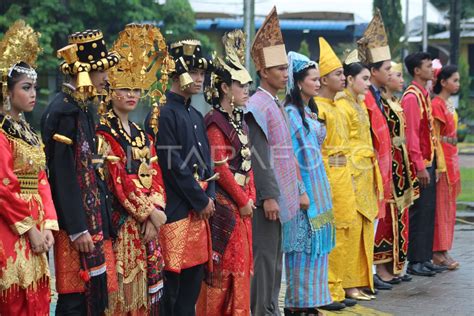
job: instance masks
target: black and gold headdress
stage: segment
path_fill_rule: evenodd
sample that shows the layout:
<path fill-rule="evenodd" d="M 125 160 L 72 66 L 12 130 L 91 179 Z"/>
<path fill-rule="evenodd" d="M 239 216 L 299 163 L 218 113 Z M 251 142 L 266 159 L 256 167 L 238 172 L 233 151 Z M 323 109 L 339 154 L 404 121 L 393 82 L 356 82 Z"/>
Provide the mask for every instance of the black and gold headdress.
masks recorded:
<path fill-rule="evenodd" d="M 62 48 L 57 51 L 58 57 L 64 59 L 60 66 L 61 72 L 67 75 L 77 75 L 76 90 L 76 97 L 84 100 L 97 95 L 97 93 L 90 79 L 89 73 L 93 71 L 104 71 L 116 65 L 119 61 L 119 55 L 114 52 L 108 52 L 104 41 L 102 32 L 99 30 L 87 30 L 82 32 L 76 32 L 69 36 L 69 45 Z"/>

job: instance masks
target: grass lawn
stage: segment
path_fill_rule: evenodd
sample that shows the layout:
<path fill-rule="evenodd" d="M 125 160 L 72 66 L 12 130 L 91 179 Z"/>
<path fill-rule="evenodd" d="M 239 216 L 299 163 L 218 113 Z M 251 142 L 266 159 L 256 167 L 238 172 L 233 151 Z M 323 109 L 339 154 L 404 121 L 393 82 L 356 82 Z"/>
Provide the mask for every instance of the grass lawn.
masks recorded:
<path fill-rule="evenodd" d="M 462 192 L 458 197 L 458 201 L 461 201 L 474 202 L 474 168 L 461 168 L 461 172 Z"/>

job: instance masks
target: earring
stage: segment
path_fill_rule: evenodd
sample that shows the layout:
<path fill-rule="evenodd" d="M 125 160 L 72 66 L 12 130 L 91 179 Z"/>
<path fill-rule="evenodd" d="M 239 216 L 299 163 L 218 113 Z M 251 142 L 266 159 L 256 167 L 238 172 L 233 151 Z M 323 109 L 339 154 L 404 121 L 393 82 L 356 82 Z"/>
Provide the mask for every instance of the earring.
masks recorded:
<path fill-rule="evenodd" d="M 7 97 L 4 104 L 4 109 L 7 113 L 8 112 L 12 109 L 11 108 L 10 96 L 7 96 Z"/>
<path fill-rule="evenodd" d="M 232 94 L 230 105 L 233 109 L 234 106 L 234 97 Z"/>
<path fill-rule="evenodd" d="M 299 88 L 300 93 L 302 91 L 302 87 L 301 86 L 298 86 Z"/>

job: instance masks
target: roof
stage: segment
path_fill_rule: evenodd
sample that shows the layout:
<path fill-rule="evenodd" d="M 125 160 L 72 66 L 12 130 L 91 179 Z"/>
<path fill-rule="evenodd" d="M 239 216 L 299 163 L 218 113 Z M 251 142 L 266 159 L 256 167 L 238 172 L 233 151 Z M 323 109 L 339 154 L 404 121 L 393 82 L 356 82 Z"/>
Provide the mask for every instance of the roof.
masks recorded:
<path fill-rule="evenodd" d="M 436 39 L 441 40 L 446 39 L 450 39 L 450 31 L 447 31 L 439 33 L 429 36 L 429 39 Z M 474 30 L 462 30 L 460 33 L 460 37 L 463 38 L 474 38 Z"/>
<path fill-rule="evenodd" d="M 344 21 L 304 20 L 280 19 L 280 26 L 282 30 L 294 30 L 325 31 L 344 31 L 351 26 L 355 26 L 354 21 Z M 218 18 L 214 19 L 197 19 L 195 29 L 200 30 L 223 29 L 223 30 L 244 28 L 243 18 Z M 255 25 L 256 29 L 260 28 L 264 20 L 263 18 L 257 18 L 255 21 Z M 364 22 L 363 29 L 367 26 Z"/>
<path fill-rule="evenodd" d="M 451 34 L 448 30 L 443 32 L 437 33 L 429 36 L 428 39 L 431 40 L 449 40 L 451 36 Z M 469 29 L 465 30 L 462 30 L 460 34 L 460 38 L 474 38 L 474 29 Z M 408 38 L 408 42 L 413 43 L 417 43 L 421 42 L 422 38 L 422 37 L 418 35 L 416 36 L 411 36 Z"/>

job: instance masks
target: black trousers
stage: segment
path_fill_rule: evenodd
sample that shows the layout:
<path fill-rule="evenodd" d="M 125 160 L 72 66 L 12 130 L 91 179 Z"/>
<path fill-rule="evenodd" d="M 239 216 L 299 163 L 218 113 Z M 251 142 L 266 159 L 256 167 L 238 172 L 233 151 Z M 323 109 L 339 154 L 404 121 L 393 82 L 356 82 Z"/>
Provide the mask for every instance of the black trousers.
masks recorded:
<path fill-rule="evenodd" d="M 182 270 L 180 274 L 168 271 L 164 271 L 164 290 L 161 305 L 160 315 L 173 316 L 195 316 L 195 307 L 201 288 L 202 282 L 204 278 L 204 265 L 199 265 L 197 266 Z"/>
<path fill-rule="evenodd" d="M 426 168 L 430 176 L 430 184 L 425 188 L 420 188 L 420 196 L 409 210 L 409 234 L 408 257 L 408 261 L 412 263 L 425 262 L 432 259 L 433 251 L 434 228 L 436 205 L 436 168 L 435 157 L 432 167 Z"/>
<path fill-rule="evenodd" d="M 74 293 L 70 294 L 59 294 L 56 309 L 56 316 L 83 316 L 87 315 L 87 306 L 85 297 L 84 293 Z"/>

